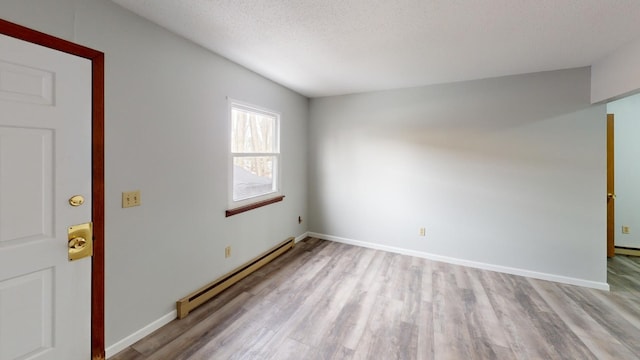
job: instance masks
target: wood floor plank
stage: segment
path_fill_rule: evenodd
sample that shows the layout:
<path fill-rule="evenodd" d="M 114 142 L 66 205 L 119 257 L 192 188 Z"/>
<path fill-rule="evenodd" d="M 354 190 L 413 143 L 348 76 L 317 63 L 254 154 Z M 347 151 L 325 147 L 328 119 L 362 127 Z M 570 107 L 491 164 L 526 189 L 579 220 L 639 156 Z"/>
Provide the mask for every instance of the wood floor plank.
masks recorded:
<path fill-rule="evenodd" d="M 418 340 L 416 353 L 417 353 L 416 359 L 435 359 L 434 350 L 434 334 L 433 311 L 433 304 L 429 301 L 422 301 L 417 323 L 418 325 Z"/>
<path fill-rule="evenodd" d="M 344 272 L 334 270 L 347 268 L 352 261 L 349 257 L 333 256 L 320 270 L 303 285 L 295 286 L 289 290 L 294 296 L 289 296 L 287 305 L 291 305 L 291 299 L 297 300 L 294 306 L 286 306 L 293 310 L 285 325 L 279 326 L 275 336 L 267 346 L 271 349 L 265 349 L 260 355 L 265 358 L 273 356 L 274 350 L 289 338 L 303 342 L 315 342 L 314 338 L 309 336 L 308 332 L 317 332 L 316 325 L 325 329 L 331 325 L 331 321 L 324 321 L 316 322 L 320 313 L 314 311 L 320 307 L 320 311 L 329 311 L 336 316 L 336 306 L 332 306 L 331 301 L 342 302 L 348 295 L 349 291 L 341 288 L 339 279 L 344 279 Z M 318 256 L 335 253 L 336 249 L 343 248 L 342 244 L 330 245 Z M 346 287 L 350 289 L 356 285 L 351 279 Z M 327 293 L 334 293 L 333 297 L 326 297 Z M 273 322 L 269 321 L 271 327 Z"/>
<path fill-rule="evenodd" d="M 292 250 L 284 255 L 290 255 L 285 258 L 278 258 L 269 266 L 263 267 L 249 277 L 244 279 L 249 279 L 254 277 L 259 277 L 261 281 L 247 289 L 248 292 L 255 295 L 263 293 L 267 293 L 281 284 L 287 282 L 291 273 L 296 272 L 308 264 L 306 263 L 316 255 L 309 251 L 301 251 L 298 256 L 294 256 Z"/>
<path fill-rule="evenodd" d="M 435 358 L 440 359 L 468 359 L 472 358 L 472 350 L 470 346 L 470 336 L 467 328 L 464 324 L 464 317 L 462 292 L 456 282 L 456 277 L 453 271 L 453 267 L 449 267 L 443 264 L 437 264 L 433 270 L 433 296 L 434 350 Z"/>
<path fill-rule="evenodd" d="M 494 348 L 505 349 L 509 349 L 507 338 L 487 293 L 492 289 L 486 289 L 480 281 L 481 275 L 488 272 L 483 270 L 467 268 L 465 269 L 469 276 L 469 285 L 474 297 L 474 302 L 468 304 L 471 305 L 467 311 L 467 319 L 473 319 L 471 326 L 476 326 L 479 328 L 472 330 L 476 337 L 480 337 L 492 343 Z M 499 351 L 504 353 L 504 350 Z"/>
<path fill-rule="evenodd" d="M 626 318 L 617 313 L 614 307 L 609 306 L 604 302 L 597 298 L 591 295 L 589 291 L 575 287 L 571 287 L 561 286 L 565 294 L 571 299 L 580 305 L 580 307 L 604 328 L 619 342 L 625 346 L 635 354 L 640 355 L 640 343 L 638 340 L 638 335 L 639 329 L 635 326 Z"/>
<path fill-rule="evenodd" d="M 217 335 L 194 351 L 187 359 L 191 360 L 210 359 L 238 359 L 251 358 L 257 355 L 260 348 L 274 336 L 274 332 L 258 325 L 247 322 L 238 323 L 226 328 Z"/>
<path fill-rule="evenodd" d="M 618 256 L 608 260 L 608 274 L 612 292 L 607 292 L 475 269 L 312 238 L 307 238 L 290 251 L 231 287 L 181 320 L 176 320 L 114 356 L 110 360 L 170 359 L 177 360 L 221 359 L 276 360 L 409 359 L 413 360 L 448 359 L 640 359 L 640 271 L 640 259 Z"/>
<path fill-rule="evenodd" d="M 557 284 L 545 281 L 530 279 L 530 283 L 552 308 L 558 315 L 592 352 L 599 359 L 630 359 L 634 357 L 633 353 L 619 342 L 602 326 L 595 320 L 577 303 L 563 292 Z"/>
<path fill-rule="evenodd" d="M 404 303 L 401 320 L 408 323 L 417 324 L 419 314 L 422 301 L 422 285 L 423 269 L 412 265 L 404 269 L 403 283 L 403 287 L 398 289 L 402 292 L 400 297 L 402 298 Z"/>
<path fill-rule="evenodd" d="M 242 308 L 242 303 L 250 296 L 247 292 L 243 292 L 220 309 L 196 324 L 178 336 L 168 344 L 152 354 L 148 358 L 153 360 L 174 359 L 187 359 L 201 347 L 206 345 L 215 335 L 239 319 L 244 310 Z"/>
<path fill-rule="evenodd" d="M 317 293 L 319 301 L 314 301 L 314 305 L 309 307 L 309 310 L 301 323 L 295 328 L 294 333 L 291 337 L 296 340 L 311 346 L 317 346 L 326 339 L 326 334 L 330 333 L 333 324 L 335 324 L 342 310 L 348 302 L 357 284 L 358 278 L 353 276 L 346 276 L 346 273 L 342 272 L 339 277 L 332 277 L 328 274 L 326 278 L 327 286 Z M 329 293 L 333 294 L 333 296 L 327 297 L 323 295 Z M 345 262 L 342 266 L 347 266 Z M 341 264 L 337 263 L 338 267 Z"/>
<path fill-rule="evenodd" d="M 419 259 L 419 261 L 412 260 L 417 264 L 415 265 L 422 269 L 422 274 L 421 278 L 422 282 L 421 287 L 421 295 L 422 301 L 433 302 L 433 283 L 432 285 L 433 277 L 433 265 L 435 262 L 429 260 L 423 259 Z"/>
<path fill-rule="evenodd" d="M 523 294 L 521 289 L 517 289 L 517 284 L 511 275 L 491 273 L 483 273 L 481 278 L 484 287 L 494 289 L 487 294 L 500 322 L 501 326 L 504 330 L 509 346 L 518 358 L 529 359 L 552 359 L 554 352 L 544 336 L 542 336 L 531 321 L 527 300 L 527 294 Z"/>
<path fill-rule="evenodd" d="M 402 301 L 382 296 L 377 296 L 370 315 L 363 335 L 355 350 L 355 354 L 354 359 L 372 359 L 376 358 L 385 359 L 396 359 L 400 358 L 401 354 L 405 349 L 400 348 L 400 330 L 401 323 L 398 318 L 402 310 Z"/>
<path fill-rule="evenodd" d="M 461 289 L 464 318 L 463 324 L 465 324 L 470 338 L 470 345 L 473 357 L 483 359 L 503 359 L 513 358 L 514 354 L 509 349 L 507 340 L 503 330 L 491 304 L 485 292 L 478 279 L 480 270 L 461 268 L 456 273 L 456 281 L 462 281 L 466 288 Z"/>
<path fill-rule="evenodd" d="M 379 275 L 379 269 L 384 268 L 383 264 L 390 260 L 384 253 L 378 251 L 372 259 L 367 270 L 363 274 L 349 302 L 348 302 L 340 315 L 340 322 L 335 324 L 336 329 L 332 329 L 333 333 L 339 334 L 341 338 L 341 344 L 348 349 L 355 350 L 363 335 L 374 306 L 378 292 L 382 284 L 382 280 L 376 280 Z"/>
<path fill-rule="evenodd" d="M 607 268 L 608 276 L 608 281 L 612 291 L 616 293 L 616 294 L 627 295 L 633 298 L 638 298 L 637 293 L 640 288 L 640 266 L 640 258 L 631 256 L 618 255 L 608 259 L 608 264 Z"/>
<path fill-rule="evenodd" d="M 111 360 L 141 360 L 146 358 L 145 356 L 134 349 L 130 347 L 109 358 Z"/>
<path fill-rule="evenodd" d="M 602 291 L 592 291 L 590 295 L 599 300 L 600 304 L 605 304 L 604 306 L 611 309 L 612 312 L 614 312 L 616 317 L 622 317 L 636 328 L 640 330 L 640 296 L 631 297 L 626 293 L 622 295 L 615 293 L 610 293 Z"/>
<path fill-rule="evenodd" d="M 277 360 L 298 360 L 302 358 L 306 358 L 310 355 L 306 355 L 311 352 L 311 347 L 296 341 L 292 339 L 286 339 L 282 344 L 273 355 L 273 356 L 268 359 Z M 258 359 L 258 357 L 255 358 Z"/>

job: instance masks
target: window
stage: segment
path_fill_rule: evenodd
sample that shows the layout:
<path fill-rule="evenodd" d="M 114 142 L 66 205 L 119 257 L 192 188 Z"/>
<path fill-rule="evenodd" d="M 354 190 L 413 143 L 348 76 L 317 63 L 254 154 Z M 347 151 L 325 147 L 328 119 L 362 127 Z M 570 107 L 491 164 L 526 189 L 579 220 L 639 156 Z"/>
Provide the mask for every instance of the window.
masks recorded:
<path fill-rule="evenodd" d="M 280 162 L 279 139 L 279 131 L 280 115 L 276 113 L 238 102 L 232 101 L 230 107 L 231 139 L 230 143 L 231 185 L 231 207 L 236 207 L 262 201 L 279 195 L 279 170 Z"/>

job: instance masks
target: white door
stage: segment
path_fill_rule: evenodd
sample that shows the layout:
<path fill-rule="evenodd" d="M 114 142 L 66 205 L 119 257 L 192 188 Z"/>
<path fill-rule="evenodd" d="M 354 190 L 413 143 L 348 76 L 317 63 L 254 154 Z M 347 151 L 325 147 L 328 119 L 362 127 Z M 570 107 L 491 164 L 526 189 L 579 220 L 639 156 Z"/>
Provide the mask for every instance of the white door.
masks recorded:
<path fill-rule="evenodd" d="M 91 222 L 91 61 L 5 36 L 0 34 L 0 360 L 28 359 L 83 360 L 90 359 L 91 257 L 69 262 L 68 257 L 68 226 Z M 74 207 L 68 201 L 74 194 L 85 197 L 84 205 Z"/>

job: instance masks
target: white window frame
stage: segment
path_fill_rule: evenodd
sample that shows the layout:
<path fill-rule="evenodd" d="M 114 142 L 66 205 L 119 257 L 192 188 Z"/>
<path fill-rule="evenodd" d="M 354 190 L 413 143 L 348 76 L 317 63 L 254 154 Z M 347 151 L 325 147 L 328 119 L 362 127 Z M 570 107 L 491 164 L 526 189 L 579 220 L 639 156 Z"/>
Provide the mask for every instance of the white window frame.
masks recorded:
<path fill-rule="evenodd" d="M 227 148 L 229 154 L 228 159 L 228 206 L 232 209 L 250 205 L 281 196 L 281 171 L 282 165 L 280 147 L 281 114 L 273 110 L 229 98 L 228 101 L 228 117 L 227 121 L 228 127 L 227 137 L 228 141 Z M 275 152 L 267 153 L 236 153 L 232 151 L 232 138 L 233 134 L 232 121 L 232 112 L 233 108 L 270 116 L 275 118 L 274 140 Z M 273 180 L 275 184 L 275 189 L 271 192 L 235 201 L 233 197 L 234 183 L 234 157 L 250 157 L 254 156 L 273 156 L 275 159 L 275 165 L 273 171 Z"/>

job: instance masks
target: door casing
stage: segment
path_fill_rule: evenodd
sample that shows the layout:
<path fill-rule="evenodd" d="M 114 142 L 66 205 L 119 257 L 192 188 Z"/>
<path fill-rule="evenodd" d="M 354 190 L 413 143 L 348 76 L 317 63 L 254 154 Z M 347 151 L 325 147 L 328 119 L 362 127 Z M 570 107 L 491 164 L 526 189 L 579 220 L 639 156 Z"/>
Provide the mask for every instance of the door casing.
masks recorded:
<path fill-rule="evenodd" d="M 614 114 L 607 114 L 607 192 L 607 257 L 613 257 L 615 254 L 615 201 L 614 174 Z"/>
<path fill-rule="evenodd" d="M 105 360 L 104 319 L 104 166 L 104 53 L 4 20 L 0 18 L 0 33 L 12 37 L 90 60 L 92 64 L 92 218 L 94 226 L 94 254 L 92 260 L 91 311 L 91 346 L 92 360 Z"/>

